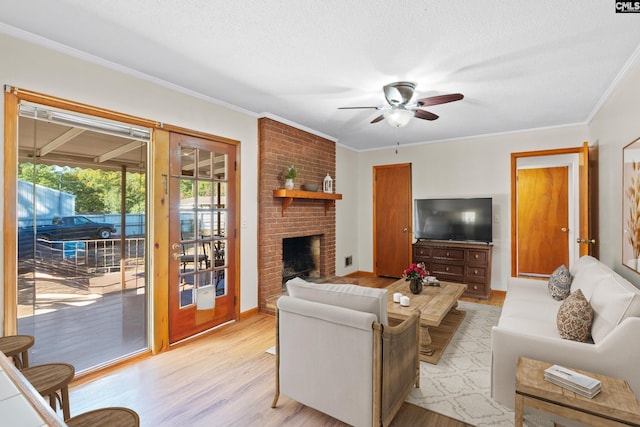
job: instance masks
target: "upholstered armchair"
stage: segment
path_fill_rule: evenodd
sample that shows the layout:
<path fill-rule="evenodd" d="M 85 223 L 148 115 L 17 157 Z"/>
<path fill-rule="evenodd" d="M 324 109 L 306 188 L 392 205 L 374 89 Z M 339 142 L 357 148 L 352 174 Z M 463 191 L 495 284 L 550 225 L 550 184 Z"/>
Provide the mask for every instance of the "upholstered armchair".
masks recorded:
<path fill-rule="evenodd" d="M 272 407 L 276 407 L 280 393 L 344 422 L 356 426 L 388 426 L 412 388 L 419 386 L 419 312 L 394 327 L 387 323 L 387 290 L 352 285 L 312 284 L 300 279 L 292 279 L 287 284 L 288 296 L 282 296 L 277 303 L 276 372 L 276 389 Z"/>

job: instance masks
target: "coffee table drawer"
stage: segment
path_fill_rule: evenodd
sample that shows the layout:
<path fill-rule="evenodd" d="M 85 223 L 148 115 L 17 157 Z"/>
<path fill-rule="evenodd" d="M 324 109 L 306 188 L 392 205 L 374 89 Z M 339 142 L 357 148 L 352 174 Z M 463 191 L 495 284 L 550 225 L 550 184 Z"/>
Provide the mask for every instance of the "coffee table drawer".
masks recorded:
<path fill-rule="evenodd" d="M 464 265 L 445 264 L 435 263 L 431 263 L 431 274 L 437 277 L 440 277 L 440 275 L 455 276 L 464 277 Z"/>

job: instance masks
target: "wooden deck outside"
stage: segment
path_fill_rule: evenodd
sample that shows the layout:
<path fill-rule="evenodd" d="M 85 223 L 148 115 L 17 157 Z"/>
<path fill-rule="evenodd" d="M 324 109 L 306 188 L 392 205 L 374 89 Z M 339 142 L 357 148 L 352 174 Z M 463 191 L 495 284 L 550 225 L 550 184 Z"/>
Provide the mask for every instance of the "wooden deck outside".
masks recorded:
<path fill-rule="evenodd" d="M 124 283 L 119 268 L 119 257 L 111 257 L 107 263 L 86 263 L 87 256 L 79 257 L 74 254 L 68 257 L 42 256 L 42 251 L 33 258 L 19 260 L 18 297 L 18 333 L 35 336 L 35 344 L 30 350 L 30 365 L 61 362 L 73 364 L 78 374 L 148 348 L 145 276 L 143 258 L 127 260 Z"/>

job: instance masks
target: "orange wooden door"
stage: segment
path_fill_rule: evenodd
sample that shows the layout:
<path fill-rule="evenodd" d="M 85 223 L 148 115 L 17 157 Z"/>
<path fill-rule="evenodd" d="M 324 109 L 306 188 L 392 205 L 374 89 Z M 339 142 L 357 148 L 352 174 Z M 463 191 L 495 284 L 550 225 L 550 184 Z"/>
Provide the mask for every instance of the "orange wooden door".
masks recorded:
<path fill-rule="evenodd" d="M 579 175 L 579 219 L 580 223 L 579 228 L 580 233 L 577 239 L 579 244 L 579 256 L 590 255 L 597 258 L 599 255 L 599 241 L 598 237 L 599 233 L 598 220 L 598 155 L 597 146 L 591 147 L 591 149 L 585 141 L 580 154 Z"/>
<path fill-rule="evenodd" d="M 169 336 L 171 344 L 235 318 L 236 279 L 235 274 L 235 221 L 236 197 L 235 146 L 190 136 L 172 133 L 170 137 L 169 222 L 170 255 L 169 266 Z"/>
<path fill-rule="evenodd" d="M 517 270 L 518 276 L 535 276 L 551 274 L 559 265 L 563 264 L 569 267 L 568 214 L 569 203 L 568 198 L 568 166 L 543 168 L 523 169 L 517 170 Z"/>
<path fill-rule="evenodd" d="M 411 262 L 411 252 L 412 234 L 411 230 L 412 218 L 411 171 L 411 164 L 398 164 L 400 165 L 377 166 L 373 168 L 374 191 L 374 253 L 375 271 L 378 276 L 399 277 Z"/>

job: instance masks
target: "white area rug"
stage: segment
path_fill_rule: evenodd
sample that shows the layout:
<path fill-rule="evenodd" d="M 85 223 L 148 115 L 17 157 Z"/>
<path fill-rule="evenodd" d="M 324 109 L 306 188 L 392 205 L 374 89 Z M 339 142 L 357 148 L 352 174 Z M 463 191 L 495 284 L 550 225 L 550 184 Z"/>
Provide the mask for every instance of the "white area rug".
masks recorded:
<path fill-rule="evenodd" d="M 500 307 L 464 302 L 459 302 L 458 309 L 466 311 L 466 316 L 446 349 L 437 365 L 421 362 L 420 388 L 412 391 L 405 401 L 478 427 L 510 427 L 514 425 L 514 412 L 493 400 L 490 396 L 491 327 L 497 325 L 501 311 Z M 530 416 L 524 415 L 527 419 L 526 426 L 547 426 L 553 424 L 540 419 L 532 420 Z"/>

